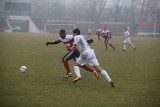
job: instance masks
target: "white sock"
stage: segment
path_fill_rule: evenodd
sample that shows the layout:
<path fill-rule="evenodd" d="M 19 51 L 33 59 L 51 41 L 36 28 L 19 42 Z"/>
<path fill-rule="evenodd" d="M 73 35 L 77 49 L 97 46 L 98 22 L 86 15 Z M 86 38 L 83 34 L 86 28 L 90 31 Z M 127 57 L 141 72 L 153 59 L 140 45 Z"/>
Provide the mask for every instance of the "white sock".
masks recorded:
<path fill-rule="evenodd" d="M 111 80 L 108 74 L 105 70 L 102 70 L 101 73 L 105 78 L 109 83 Z"/>
<path fill-rule="evenodd" d="M 80 74 L 80 70 L 78 66 L 74 66 L 74 70 L 77 77 L 78 77 L 82 76 Z"/>
<path fill-rule="evenodd" d="M 70 72 L 67 74 L 71 75 L 73 73 Z"/>
<path fill-rule="evenodd" d="M 126 50 L 126 45 L 123 45 L 124 50 Z"/>
<path fill-rule="evenodd" d="M 133 44 L 130 44 L 134 49 L 135 47 Z"/>

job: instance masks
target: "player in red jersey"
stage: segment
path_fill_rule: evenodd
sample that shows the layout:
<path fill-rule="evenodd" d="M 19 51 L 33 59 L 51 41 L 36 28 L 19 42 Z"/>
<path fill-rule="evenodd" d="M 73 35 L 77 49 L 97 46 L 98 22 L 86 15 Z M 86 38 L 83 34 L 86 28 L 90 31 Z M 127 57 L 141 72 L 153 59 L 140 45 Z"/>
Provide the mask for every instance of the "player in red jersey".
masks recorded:
<path fill-rule="evenodd" d="M 104 28 L 101 33 L 101 36 L 106 40 L 104 42 L 107 50 L 107 44 L 109 44 L 113 49 L 114 51 L 115 49 L 115 47 L 111 44 L 110 39 L 111 39 L 111 35 L 110 31 L 106 29 L 106 26 L 104 26 Z"/>
<path fill-rule="evenodd" d="M 72 75 L 69 65 L 68 61 L 72 59 L 74 59 L 75 62 L 76 60 L 80 55 L 80 54 L 77 48 L 75 48 L 73 52 L 73 50 L 71 50 L 71 48 L 73 45 L 74 40 L 74 36 L 72 35 L 67 35 L 64 29 L 63 29 L 59 31 L 60 38 L 57 40 L 52 42 L 48 42 L 47 41 L 46 46 L 51 45 L 58 44 L 62 42 L 63 42 L 63 43 L 68 51 L 68 52 L 62 59 L 62 61 L 64 65 L 67 72 L 64 77 L 67 78 L 72 76 Z M 86 65 L 82 66 L 80 66 L 90 72 L 94 73 L 94 74 L 98 79 L 99 77 L 99 76 L 97 72 L 88 66 Z M 93 41 L 94 40 L 88 40 L 88 41 L 90 45 Z"/>

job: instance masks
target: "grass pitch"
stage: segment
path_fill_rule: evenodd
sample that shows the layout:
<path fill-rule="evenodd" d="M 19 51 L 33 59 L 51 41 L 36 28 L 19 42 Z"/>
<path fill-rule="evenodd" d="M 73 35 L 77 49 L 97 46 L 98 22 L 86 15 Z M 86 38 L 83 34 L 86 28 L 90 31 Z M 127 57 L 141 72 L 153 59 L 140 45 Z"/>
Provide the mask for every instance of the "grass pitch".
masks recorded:
<path fill-rule="evenodd" d="M 73 77 L 66 79 L 62 77 L 66 72 L 63 65 L 61 61 L 62 57 L 66 54 L 67 50 L 65 48 L 63 44 L 60 44 L 52 46 L 45 46 L 45 42 L 55 40 L 59 37 L 57 36 L 42 35 L 19 33 L 0 33 L 0 101 L 0 107 L 160 107 L 160 91 L 159 93 L 160 87 L 159 83 L 160 81 L 160 38 L 132 37 L 131 40 L 136 46 L 136 52 L 129 45 L 126 52 L 122 52 L 122 47 L 123 37 L 113 37 L 112 40 L 113 45 L 116 47 L 116 51 L 113 51 L 110 46 L 108 50 L 106 50 L 103 43 L 98 43 L 97 38 L 93 35 L 94 43 L 90 46 L 94 49 L 100 64 L 109 74 L 115 83 L 115 88 L 110 87 L 109 85 L 101 75 L 99 79 L 97 79 L 90 73 L 82 69 L 81 68 L 81 73 L 84 78 L 76 83 L 72 83 L 72 81 L 75 77 L 73 70 L 73 61 L 70 61 L 70 65 L 73 75 Z M 28 66 L 28 73 L 20 73 L 19 68 L 23 65 Z"/>

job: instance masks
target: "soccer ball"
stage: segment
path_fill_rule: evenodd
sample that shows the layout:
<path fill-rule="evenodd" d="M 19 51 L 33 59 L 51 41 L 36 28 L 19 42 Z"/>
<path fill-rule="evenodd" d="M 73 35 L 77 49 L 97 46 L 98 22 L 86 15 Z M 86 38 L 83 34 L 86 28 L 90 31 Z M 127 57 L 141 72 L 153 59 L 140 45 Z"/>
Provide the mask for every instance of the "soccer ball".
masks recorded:
<path fill-rule="evenodd" d="M 20 72 L 24 73 L 27 72 L 27 67 L 25 66 L 21 66 L 20 68 Z"/>

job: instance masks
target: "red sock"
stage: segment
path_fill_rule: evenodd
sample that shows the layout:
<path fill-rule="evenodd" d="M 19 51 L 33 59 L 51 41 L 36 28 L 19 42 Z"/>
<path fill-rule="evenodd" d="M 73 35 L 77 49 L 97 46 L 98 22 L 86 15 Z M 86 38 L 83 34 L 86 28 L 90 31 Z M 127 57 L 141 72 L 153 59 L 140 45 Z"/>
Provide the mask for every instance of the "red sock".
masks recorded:
<path fill-rule="evenodd" d="M 111 44 L 110 45 L 112 48 L 116 48 Z"/>
<path fill-rule="evenodd" d="M 84 65 L 81 67 L 88 71 L 93 73 L 94 71 L 95 70 L 86 65 Z"/>
<path fill-rule="evenodd" d="M 67 61 L 63 61 L 65 68 L 67 71 L 67 73 L 70 73 L 70 70 L 69 65 Z"/>

